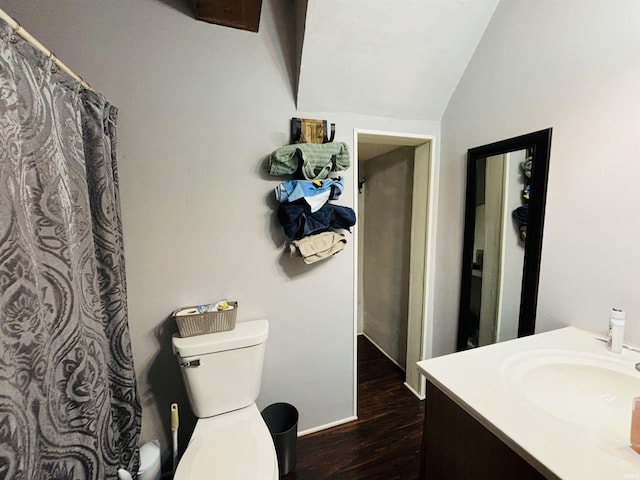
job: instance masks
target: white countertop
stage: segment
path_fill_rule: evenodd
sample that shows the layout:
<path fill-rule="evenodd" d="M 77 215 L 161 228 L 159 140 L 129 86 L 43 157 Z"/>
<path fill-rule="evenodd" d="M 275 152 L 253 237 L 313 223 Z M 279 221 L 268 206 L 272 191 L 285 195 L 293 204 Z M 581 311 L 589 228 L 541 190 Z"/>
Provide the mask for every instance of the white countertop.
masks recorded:
<path fill-rule="evenodd" d="M 567 480 L 617 480 L 640 479 L 640 456 L 629 447 L 629 435 L 595 432 L 589 425 L 579 426 L 531 406 L 517 394 L 505 372 L 512 359 L 528 355 L 535 359 L 535 351 L 597 355 L 610 361 L 633 365 L 640 361 L 640 352 L 625 349 L 621 355 L 609 353 L 604 343 L 596 339 L 597 335 L 572 327 L 562 329 L 418 362 L 419 369 L 426 377 L 466 411 L 548 478 Z M 631 403 L 629 402 L 629 424 L 631 416 Z"/>

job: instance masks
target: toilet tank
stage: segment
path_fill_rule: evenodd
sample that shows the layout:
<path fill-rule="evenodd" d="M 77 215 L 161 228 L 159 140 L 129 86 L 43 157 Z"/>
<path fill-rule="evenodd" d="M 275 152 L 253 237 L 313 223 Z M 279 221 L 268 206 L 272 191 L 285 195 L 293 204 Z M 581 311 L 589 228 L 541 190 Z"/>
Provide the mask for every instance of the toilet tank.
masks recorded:
<path fill-rule="evenodd" d="M 257 320 L 237 323 L 235 329 L 231 331 L 182 338 L 175 334 L 172 340 L 173 350 L 177 357 L 193 412 L 199 418 L 205 418 L 235 410 L 248 406 L 255 402 L 260 391 L 265 348 L 269 330 L 268 320 Z"/>

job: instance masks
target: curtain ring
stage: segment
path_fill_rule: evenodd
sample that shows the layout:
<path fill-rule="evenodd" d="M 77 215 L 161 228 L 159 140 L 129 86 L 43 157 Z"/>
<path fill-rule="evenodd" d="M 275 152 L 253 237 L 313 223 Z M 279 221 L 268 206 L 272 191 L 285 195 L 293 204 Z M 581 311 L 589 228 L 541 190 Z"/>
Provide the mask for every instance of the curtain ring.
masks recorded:
<path fill-rule="evenodd" d="M 51 50 L 49 53 L 49 59 L 51 60 L 52 64 L 50 68 L 50 74 L 54 74 L 58 73 L 59 69 L 58 65 L 56 64 L 56 60 L 57 58 L 54 53 Z"/>
<path fill-rule="evenodd" d="M 14 27 L 9 39 L 10 43 L 14 44 L 18 43 L 20 35 L 19 34 L 20 28 L 21 30 L 21 25 L 17 22 L 15 22 L 15 27 Z"/>

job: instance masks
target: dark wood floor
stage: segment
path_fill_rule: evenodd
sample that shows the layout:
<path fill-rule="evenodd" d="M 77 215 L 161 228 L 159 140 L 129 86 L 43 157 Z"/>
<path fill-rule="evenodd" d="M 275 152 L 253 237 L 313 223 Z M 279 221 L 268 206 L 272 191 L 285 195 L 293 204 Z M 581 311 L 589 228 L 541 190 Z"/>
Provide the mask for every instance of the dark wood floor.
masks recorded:
<path fill-rule="evenodd" d="M 297 464 L 294 470 L 286 476 L 286 480 L 318 480 L 333 479 L 356 480 L 364 479 L 371 480 L 418 480 L 419 460 L 424 410 L 424 402 L 420 401 L 403 385 L 404 373 L 387 358 L 363 336 L 358 337 L 358 420 L 299 438 L 297 446 Z"/>

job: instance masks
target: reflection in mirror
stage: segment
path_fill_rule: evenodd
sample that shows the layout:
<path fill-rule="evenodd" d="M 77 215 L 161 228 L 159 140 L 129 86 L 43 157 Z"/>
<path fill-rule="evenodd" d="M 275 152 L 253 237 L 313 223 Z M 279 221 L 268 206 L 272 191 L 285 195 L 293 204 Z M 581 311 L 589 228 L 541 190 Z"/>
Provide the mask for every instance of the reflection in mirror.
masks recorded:
<path fill-rule="evenodd" d="M 540 256 L 551 133 L 550 129 L 469 150 L 468 159 L 464 247 L 458 335 L 458 351 L 527 335 L 534 333 Z"/>
<path fill-rule="evenodd" d="M 519 313 L 526 232 L 526 212 L 530 186 L 528 180 L 530 172 L 531 160 L 526 149 L 478 159 L 477 164 L 475 220 L 470 309 L 472 316 L 471 335 L 467 342 L 470 347 L 480 346 L 516 338 Z"/>

